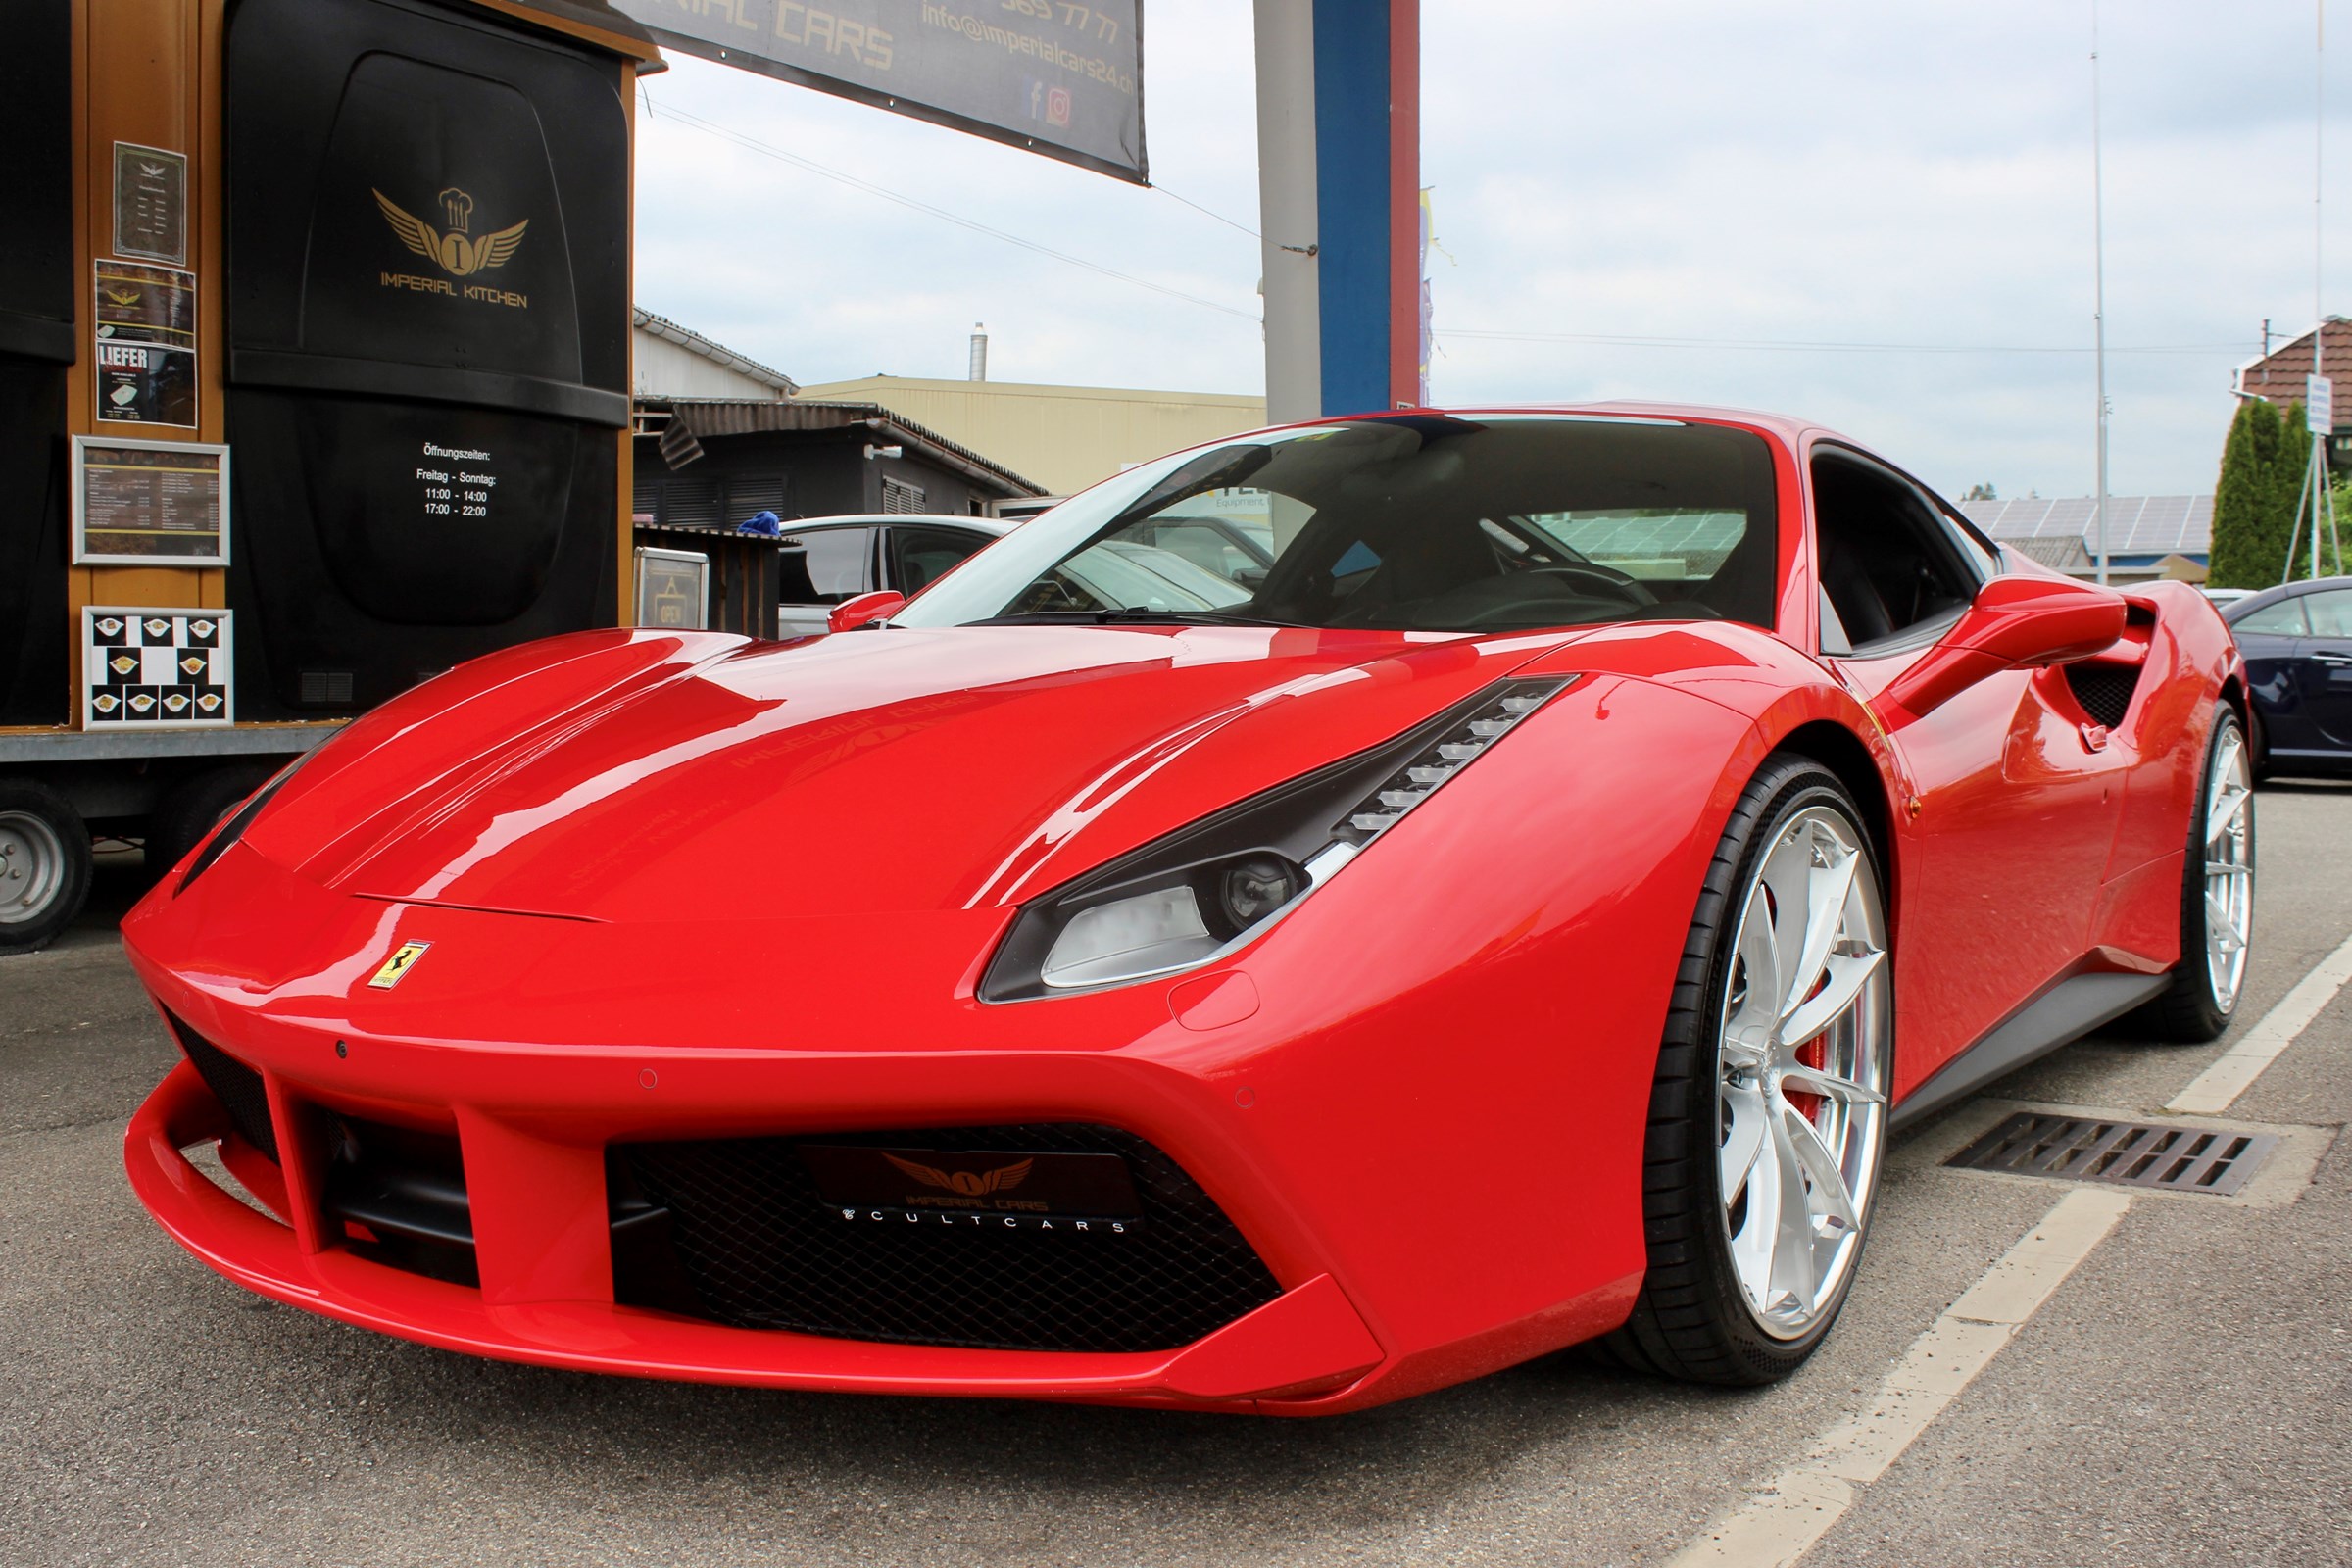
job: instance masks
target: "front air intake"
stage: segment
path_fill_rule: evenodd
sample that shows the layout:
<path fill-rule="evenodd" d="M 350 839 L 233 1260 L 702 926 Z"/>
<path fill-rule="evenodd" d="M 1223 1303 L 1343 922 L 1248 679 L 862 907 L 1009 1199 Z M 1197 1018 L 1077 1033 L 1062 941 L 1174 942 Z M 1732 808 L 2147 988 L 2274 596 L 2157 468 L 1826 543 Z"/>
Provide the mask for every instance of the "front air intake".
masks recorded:
<path fill-rule="evenodd" d="M 1276 1280 L 1216 1203 L 1160 1149 L 1120 1129 L 1079 1124 L 1040 1124 L 613 1146 L 609 1152 L 616 1298 L 741 1327 L 780 1329 L 846 1339 L 971 1348 L 1113 1352 L 1160 1351 L 1186 1346 L 1279 1296 Z M 1099 1216 L 1084 1226 L 997 1204 L 984 1211 L 887 1209 L 828 1202 L 813 1172 L 844 1148 L 876 1156 L 982 1152 L 1003 1170 L 1037 1165 L 1016 1192 L 1023 1200 L 1042 1189 L 1051 1162 L 1063 1155 L 1115 1156 L 1126 1218 L 1114 1226 Z M 951 1206 L 956 1193 L 988 1186 L 970 1178 L 961 1187 L 929 1185 Z"/>
<path fill-rule="evenodd" d="M 234 1058 L 202 1037 L 175 1014 L 166 1014 L 183 1052 L 227 1112 L 232 1127 L 241 1139 L 275 1162 L 280 1156 L 263 1077 L 259 1072 Z"/>

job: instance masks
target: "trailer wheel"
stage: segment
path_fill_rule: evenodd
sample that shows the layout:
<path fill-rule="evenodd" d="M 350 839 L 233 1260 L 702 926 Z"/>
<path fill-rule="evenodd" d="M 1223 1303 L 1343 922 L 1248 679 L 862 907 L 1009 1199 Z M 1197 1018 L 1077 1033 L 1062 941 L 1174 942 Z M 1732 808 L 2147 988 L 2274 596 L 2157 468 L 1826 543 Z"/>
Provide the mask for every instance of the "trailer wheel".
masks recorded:
<path fill-rule="evenodd" d="M 49 944 L 79 912 L 90 890 L 94 858 L 89 832 L 75 808 L 56 791 L 27 778 L 0 778 L 0 954 L 33 951 Z"/>
<path fill-rule="evenodd" d="M 145 844 L 145 864 L 149 877 L 160 880 L 203 840 L 239 804 L 270 777 L 276 763 L 251 764 L 218 767 L 186 778 L 166 793 L 150 816 Z"/>

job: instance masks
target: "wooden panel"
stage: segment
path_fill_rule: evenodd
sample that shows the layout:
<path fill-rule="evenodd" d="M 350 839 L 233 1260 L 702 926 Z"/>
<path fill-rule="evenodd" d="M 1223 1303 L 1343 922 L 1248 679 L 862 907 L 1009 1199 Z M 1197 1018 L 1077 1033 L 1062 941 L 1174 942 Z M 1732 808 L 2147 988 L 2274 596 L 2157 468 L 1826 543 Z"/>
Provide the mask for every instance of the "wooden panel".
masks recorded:
<path fill-rule="evenodd" d="M 218 442 L 224 439 L 224 354 L 220 186 L 219 47 L 226 0 L 82 0 L 74 7 L 80 231 L 76 257 L 78 355 L 69 377 L 69 429 L 79 435 L 109 434 L 140 439 Z M 188 160 L 186 201 L 188 267 L 196 275 L 197 428 L 96 421 L 95 363 L 91 294 L 94 264 L 113 248 L 113 148 L 118 140 L 182 153 Z M 69 568 L 69 622 L 57 632 L 69 642 L 76 722 L 79 714 L 79 611 L 88 604 L 220 609 L 225 600 L 225 574 L 220 568 L 85 566 Z"/>

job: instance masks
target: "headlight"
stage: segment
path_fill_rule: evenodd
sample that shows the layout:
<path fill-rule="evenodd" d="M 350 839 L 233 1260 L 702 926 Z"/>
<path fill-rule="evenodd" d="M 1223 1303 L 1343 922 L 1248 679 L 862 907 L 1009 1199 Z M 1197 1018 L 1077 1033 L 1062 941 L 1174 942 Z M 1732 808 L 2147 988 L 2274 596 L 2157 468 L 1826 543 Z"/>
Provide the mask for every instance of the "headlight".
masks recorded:
<path fill-rule="evenodd" d="M 1276 787 L 1120 858 L 1023 907 L 979 987 L 984 1002 L 1010 1002 L 1121 985 L 1202 966 L 1260 934 L 1529 714 L 1573 682 L 1573 677 L 1503 680 L 1393 741 Z"/>
<path fill-rule="evenodd" d="M 244 802 L 212 835 L 191 862 L 187 871 L 173 890 L 174 898 L 184 892 L 238 840 L 284 783 L 318 752 L 317 747 L 280 770 Z"/>

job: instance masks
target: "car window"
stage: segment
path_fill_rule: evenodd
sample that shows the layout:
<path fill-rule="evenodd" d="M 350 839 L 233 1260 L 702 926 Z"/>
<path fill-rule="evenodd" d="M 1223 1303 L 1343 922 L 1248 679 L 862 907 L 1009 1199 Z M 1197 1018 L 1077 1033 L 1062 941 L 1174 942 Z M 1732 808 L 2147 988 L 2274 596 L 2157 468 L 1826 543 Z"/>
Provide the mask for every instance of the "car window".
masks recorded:
<path fill-rule="evenodd" d="M 872 590 L 871 556 L 873 529 L 861 527 L 819 529 L 797 535 L 786 532 L 787 543 L 799 543 L 806 549 L 807 570 L 817 603 L 836 604 Z"/>
<path fill-rule="evenodd" d="M 1971 601 L 1982 578 L 1937 511 L 1921 492 L 1887 469 L 1825 447 L 1812 462 L 1820 589 L 1834 611 L 1836 627 L 1824 616 L 1825 652 L 1837 652 L 1827 640 L 1839 631 L 1855 653 L 1867 656 L 1884 647 L 1889 650 L 1954 618 Z"/>
<path fill-rule="evenodd" d="M 1264 567 L 1270 563 L 1271 553 L 1252 550 L 1247 536 L 1217 521 L 1179 516 L 1148 518 L 1125 530 L 1117 537 L 1173 552 L 1197 565 L 1231 581 L 1243 582 L 1252 573 L 1262 579 Z"/>
<path fill-rule="evenodd" d="M 1176 455 L 1119 475 L 1017 531 L 914 606 L 899 624 L 943 624 L 1082 611 L 1136 584 L 1137 550 L 1161 581 L 1153 601 L 1104 604 L 1106 610 L 1150 609 L 1180 591 L 1216 610 L 1298 626 L 1481 632 L 1648 620 L 1732 619 L 1771 628 L 1778 597 L 1777 492 L 1771 443 L 1748 430 L 1658 419 L 1411 415 L 1268 432 Z M 1246 570 L 1233 564 L 1261 548 L 1267 559 Z"/>
<path fill-rule="evenodd" d="M 2302 596 L 2301 602 L 2309 618 L 2311 635 L 2328 637 L 2352 637 L 2352 589 L 2325 591 Z"/>
<path fill-rule="evenodd" d="M 2246 614 L 2235 621 L 2232 628 L 2234 632 L 2289 636 L 2305 635 L 2308 624 L 2304 610 L 2305 599 L 2299 597 L 2282 600 Z"/>
<path fill-rule="evenodd" d="M 1011 609 L 1012 613 L 1070 611 L 1226 611 L 1250 599 L 1249 591 L 1168 550 L 1116 538 L 1102 541 L 1069 558 L 1035 583 Z"/>
<path fill-rule="evenodd" d="M 893 589 L 910 598 L 992 540 L 988 535 L 961 529 L 894 527 L 890 531 Z"/>

